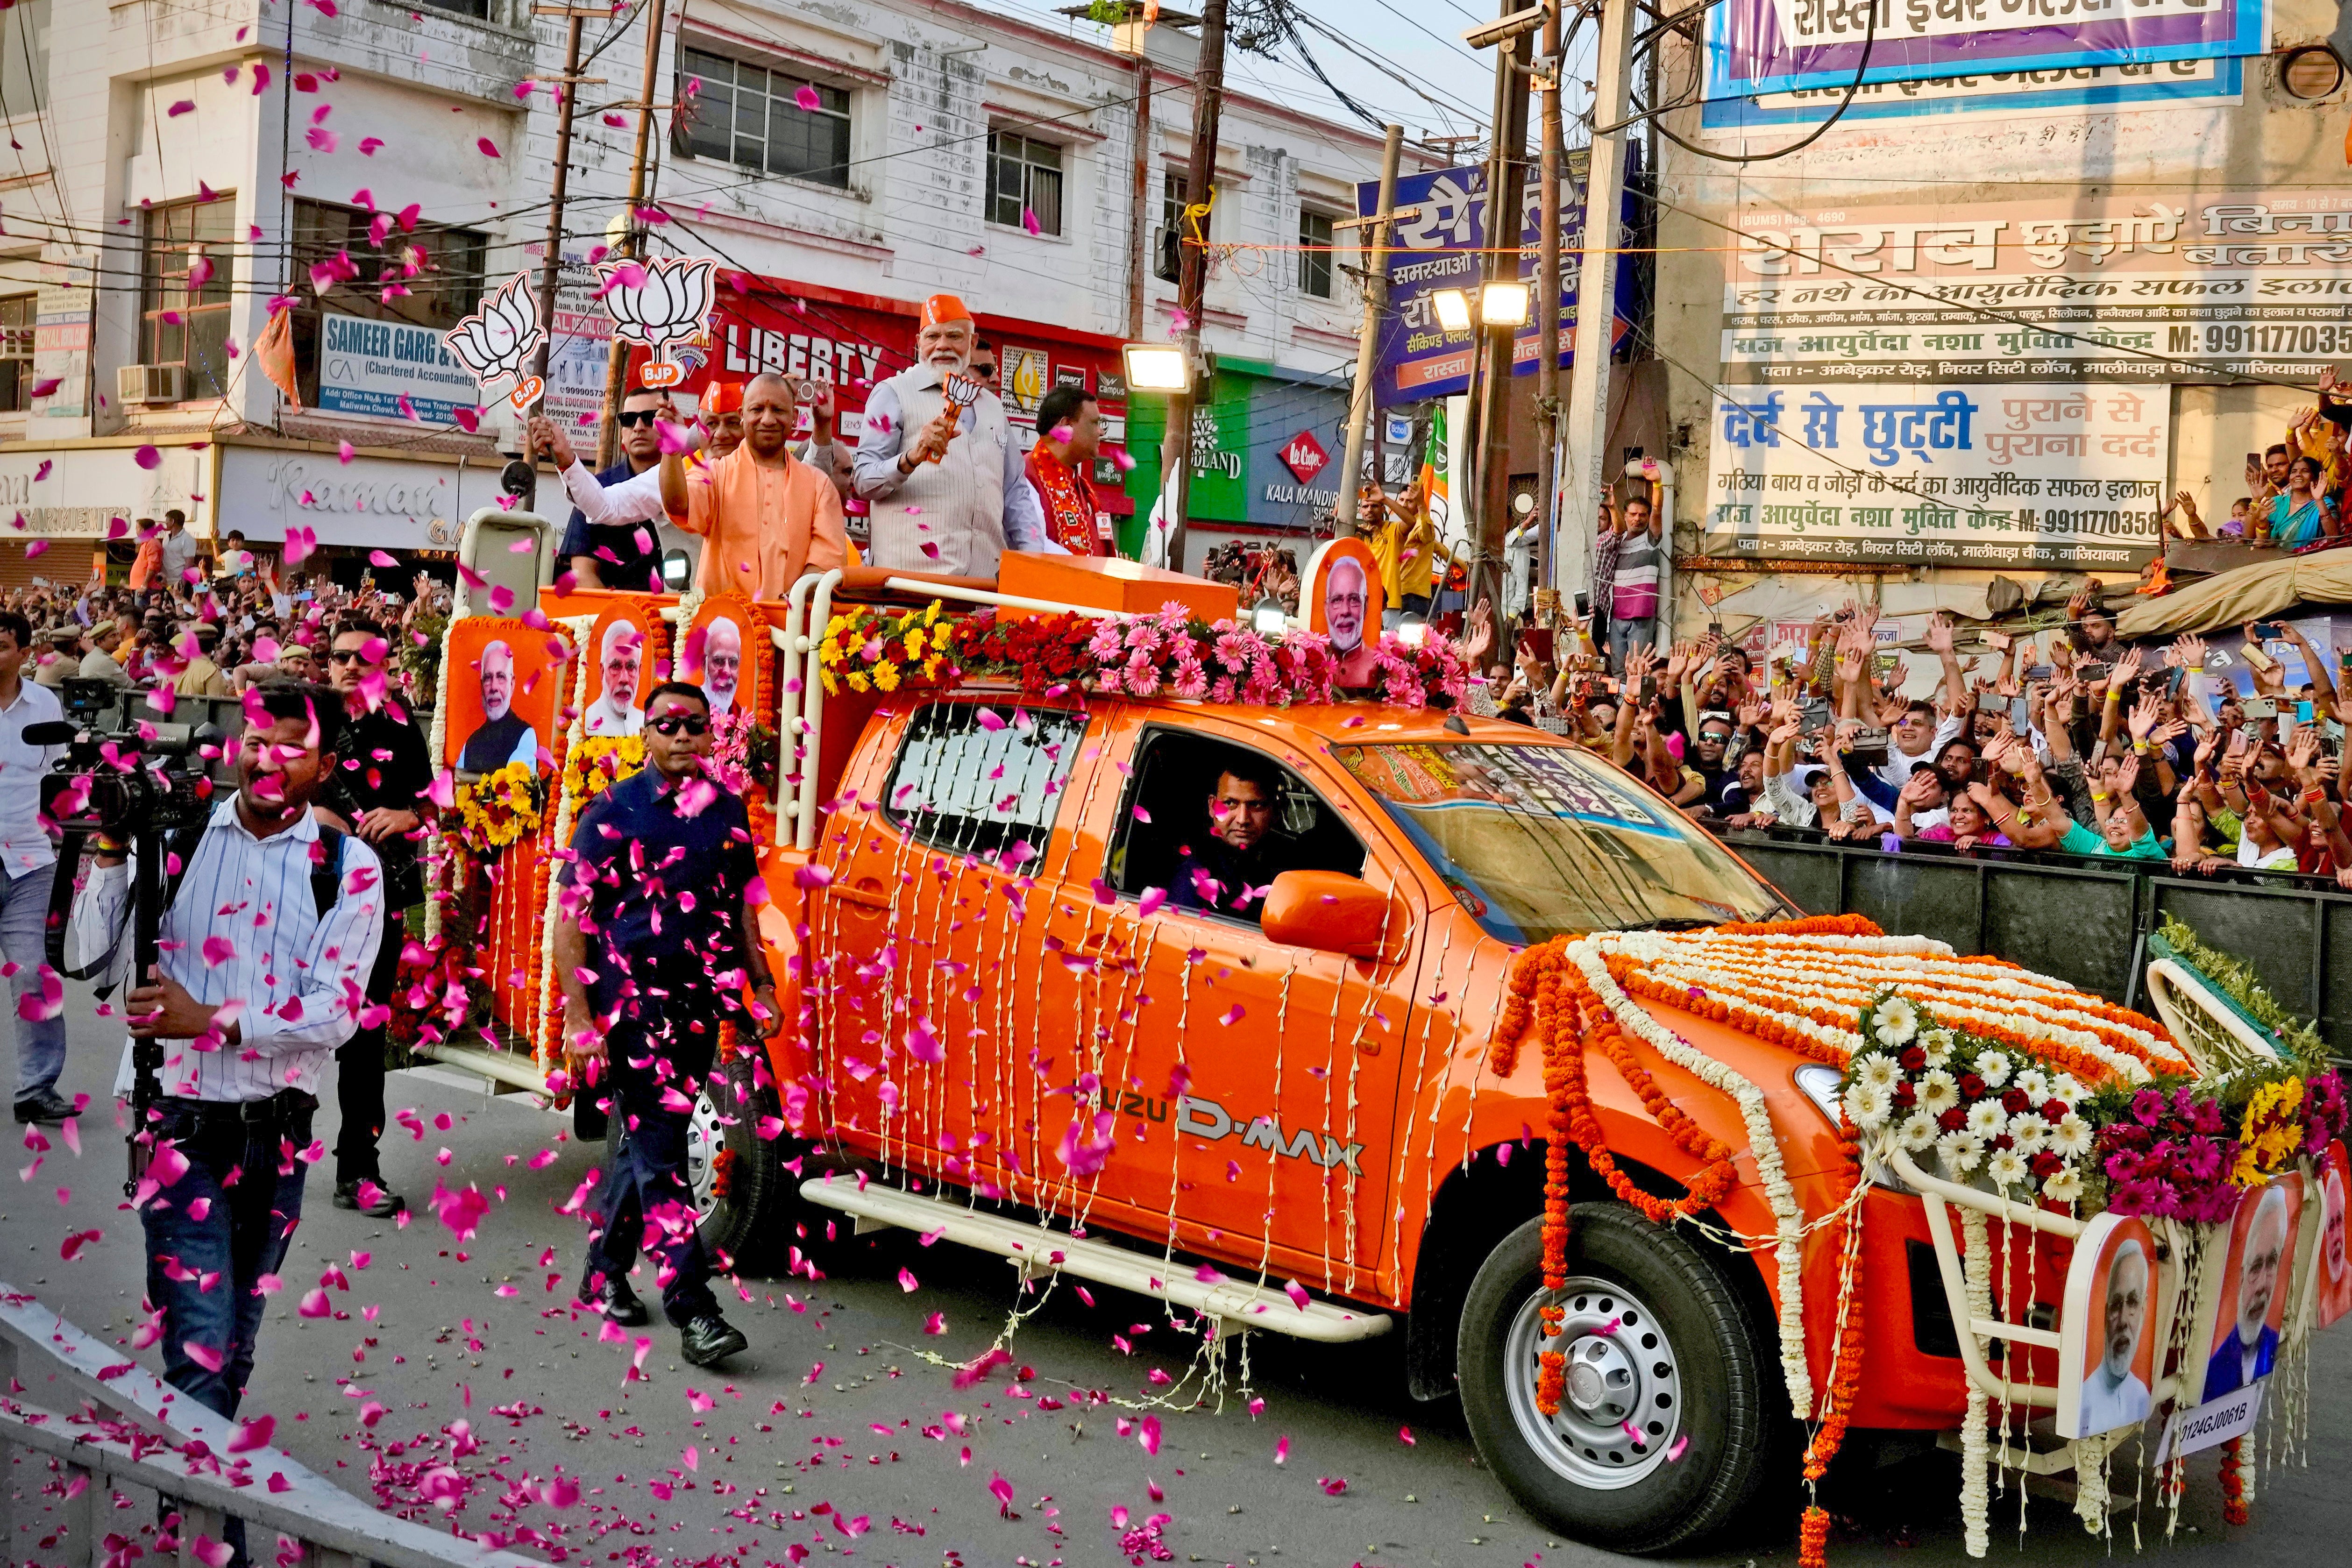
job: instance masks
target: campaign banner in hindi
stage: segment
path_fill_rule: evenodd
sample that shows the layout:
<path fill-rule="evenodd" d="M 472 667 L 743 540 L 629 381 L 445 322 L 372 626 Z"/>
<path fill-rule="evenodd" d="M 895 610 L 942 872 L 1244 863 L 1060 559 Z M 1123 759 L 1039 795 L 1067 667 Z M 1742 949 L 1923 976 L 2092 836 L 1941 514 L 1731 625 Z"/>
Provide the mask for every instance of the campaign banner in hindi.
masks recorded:
<path fill-rule="evenodd" d="M 1845 89 L 1860 74 L 1865 83 L 1980 75 L 1994 71 L 2235 57 L 2270 52 L 2267 0 L 1727 0 L 1709 12 L 1705 53 L 1707 99 L 1822 88 Z"/>
<path fill-rule="evenodd" d="M 2135 570 L 2161 548 L 2157 515 L 2168 451 L 2168 397 L 2162 388 L 2084 386 L 2063 382 L 2007 386 L 1809 382 L 1791 386 L 1721 388 L 1715 402 L 1705 524 L 1707 556 L 1955 567 Z"/>
<path fill-rule="evenodd" d="M 2244 61 L 2231 57 L 2014 69 L 1962 76 L 1865 83 L 1849 93 L 1851 75 L 1833 84 L 1780 91 L 1712 96 L 1703 99 L 1701 124 L 1706 131 L 1734 135 L 1776 126 L 1808 127 L 1838 114 L 1841 124 L 1927 118 L 2082 115 L 2126 109 L 2237 103 L 2243 96 Z"/>
<path fill-rule="evenodd" d="M 2136 193 L 2137 200 L 1970 204 L 1960 208 L 1838 209 L 1750 216 L 1727 256 L 1720 362 L 1727 383 L 1805 381 L 2226 382 L 2260 379 L 2310 382 L 2352 353 L 2352 193 L 2333 191 L 2207 194 L 2161 190 Z"/>
<path fill-rule="evenodd" d="M 1475 331 L 1448 332 L 1438 320 L 1433 298 L 1441 291 L 1458 288 L 1476 303 L 1488 243 L 1486 169 L 1481 164 L 1400 176 L 1395 192 L 1396 209 L 1412 214 L 1395 225 L 1388 258 L 1390 310 L 1381 330 L 1375 376 L 1376 402 L 1384 404 L 1466 394 L 1474 358 Z M 1530 284 L 1529 319 L 1514 336 L 1513 373 L 1528 376 L 1537 369 L 1541 305 L 1533 289 L 1541 239 L 1540 192 L 1531 180 L 1525 194 L 1520 228 L 1521 252 L 1516 276 Z M 1561 368 L 1571 363 L 1579 286 L 1577 256 L 1585 243 L 1581 177 L 1563 197 L 1561 217 L 1562 279 L 1558 308 Z M 1618 307 L 1612 327 L 1612 345 L 1630 330 L 1631 299 L 1637 277 L 1631 255 L 1619 255 L 1615 287 Z M 1618 245 L 1629 244 L 1635 225 L 1635 201 L 1630 191 L 1622 203 Z M 1379 210 L 1379 183 L 1359 184 L 1359 215 L 1370 216 Z M 1629 162 L 1638 151 L 1629 143 Z"/>

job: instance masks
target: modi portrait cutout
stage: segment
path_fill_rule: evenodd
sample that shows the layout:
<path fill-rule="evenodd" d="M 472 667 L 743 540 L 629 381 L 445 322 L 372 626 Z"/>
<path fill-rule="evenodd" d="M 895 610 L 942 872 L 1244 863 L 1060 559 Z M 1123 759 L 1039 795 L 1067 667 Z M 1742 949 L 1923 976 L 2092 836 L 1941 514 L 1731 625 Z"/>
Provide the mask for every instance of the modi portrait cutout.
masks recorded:
<path fill-rule="evenodd" d="M 1307 564 L 1299 605 L 1309 630 L 1327 637 L 1336 669 L 1337 684 L 1344 688 L 1366 687 L 1375 682 L 1375 653 L 1381 636 L 1386 602 L 1380 565 L 1370 546 L 1360 538 L 1331 538 L 1318 547 Z"/>
<path fill-rule="evenodd" d="M 467 773 L 486 774 L 519 761 L 537 768 L 549 738 L 569 656 L 551 655 L 549 632 L 530 628 L 518 619 L 467 618 L 457 622 L 449 633 L 447 683 L 449 710 L 445 728 L 446 753 L 442 760 Z"/>
<path fill-rule="evenodd" d="M 2061 1358 L 2066 1385 L 2062 1389 L 2056 1424 L 2063 1436 L 2084 1437 L 2139 1425 L 2151 1414 L 2157 1335 L 2155 1328 L 2159 1284 L 2157 1242 L 2148 1226 L 2138 1218 L 2104 1214 L 2094 1218 L 2076 1244 L 2065 1291 L 2063 1343 L 2075 1353 Z"/>
<path fill-rule="evenodd" d="M 640 734 L 644 726 L 644 699 L 655 683 L 656 642 L 646 613 L 632 605 L 608 609 L 591 630 L 581 732 L 586 737 L 617 738 Z"/>

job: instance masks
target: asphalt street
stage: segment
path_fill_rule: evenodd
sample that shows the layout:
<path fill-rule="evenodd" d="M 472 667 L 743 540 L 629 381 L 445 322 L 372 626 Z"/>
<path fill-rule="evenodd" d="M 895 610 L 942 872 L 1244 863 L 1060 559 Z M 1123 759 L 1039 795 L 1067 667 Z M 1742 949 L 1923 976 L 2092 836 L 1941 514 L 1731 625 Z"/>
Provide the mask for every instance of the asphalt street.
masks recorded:
<path fill-rule="evenodd" d="M 906 1568 L 1111 1564 L 1128 1559 L 1247 1565 L 1563 1564 L 1612 1560 L 1549 1534 L 1514 1505 L 1480 1466 L 1454 1403 L 1417 1404 L 1405 1392 L 1394 1341 L 1336 1350 L 1254 1335 L 1228 1366 L 1222 1402 L 1188 1409 L 1193 1348 L 1144 1300 L 1097 1288 L 1091 1306 L 1066 1284 L 1018 1329 L 1010 1364 L 960 1389 L 952 1368 L 990 1345 L 1017 1299 L 1004 1262 L 887 1232 L 836 1277 L 748 1279 L 730 1310 L 752 1346 L 715 1375 L 679 1363 L 674 1333 L 654 1326 L 635 1382 L 635 1336 L 603 1343 L 597 1322 L 569 1310 L 586 1232 L 563 1213 L 599 1151 L 567 1141 L 568 1117 L 413 1071 L 394 1078 L 385 1173 L 418 1209 L 405 1228 L 332 1209 L 329 1166 L 312 1171 L 302 1224 L 268 1315 L 247 1411 L 275 1414 L 277 1443 L 363 1498 L 430 1516 L 417 1491 L 427 1468 L 446 1460 L 466 1479 L 455 1518 L 466 1528 L 561 1541 L 572 1563 L 793 1563 L 833 1556 Z M 93 1094 L 78 1156 L 58 1139 L 0 1202 L 0 1280 L 126 1346 L 140 1319 L 142 1266 L 137 1223 L 121 1206 L 122 1146 L 105 1103 L 120 1047 L 75 986 L 66 1091 Z M 2170 1546 L 2152 1500 L 2139 1531 L 2146 1552 L 2221 1550 L 2229 1562 L 2306 1568 L 2326 1541 L 2352 1535 L 2343 1451 L 2352 1434 L 2352 1332 L 2325 1340 L 2311 1374 L 2311 1454 L 2262 1476 L 2248 1527 L 2223 1526 L 2214 1462 L 2200 1457 Z M 1954 1460 L 1933 1452 L 1837 1477 L 1833 1564 L 1962 1563 Z M 2134 1550 L 2128 1516 L 2111 1542 L 2089 1537 L 2063 1501 L 2022 1498 L 2013 1485 L 1995 1500 L 1994 1553 L 2024 1552 L 2071 1564 Z M 1794 1562 L 1794 1490 L 1766 1500 L 1710 1563 Z M 478 1187 L 489 1200 L 472 1241 L 460 1240 L 432 1211 L 436 1187 Z M 331 1263 L 349 1280 L 327 1318 L 304 1319 L 297 1305 Z M 331 1084 L 317 1132 L 334 1141 Z M 64 1260 L 68 1235 L 103 1232 Z M 2113 1485 L 2127 1498 L 2137 1479 L 2124 1467 Z"/>

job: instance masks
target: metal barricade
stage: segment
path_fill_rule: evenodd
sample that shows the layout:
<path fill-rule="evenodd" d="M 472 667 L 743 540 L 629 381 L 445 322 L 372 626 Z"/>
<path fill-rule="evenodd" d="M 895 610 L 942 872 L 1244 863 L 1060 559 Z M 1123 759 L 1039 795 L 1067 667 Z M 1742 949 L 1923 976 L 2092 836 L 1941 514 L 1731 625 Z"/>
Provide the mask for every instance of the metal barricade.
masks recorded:
<path fill-rule="evenodd" d="M 1888 930 L 1937 937 L 1963 954 L 1992 954 L 2021 963 L 2127 1006 L 2144 1007 L 2145 938 L 2169 915 L 2188 923 L 2210 946 L 2245 957 L 2281 1006 L 2312 1018 L 2333 1053 L 2352 1056 L 2352 897 L 2329 880 L 2270 873 L 2227 873 L 2216 878 L 2176 876 L 2168 862 L 1985 850 L 1964 855 L 1916 844 L 1894 853 L 1786 829 L 1726 833 L 1723 841 L 1809 914 L 1861 913 Z"/>

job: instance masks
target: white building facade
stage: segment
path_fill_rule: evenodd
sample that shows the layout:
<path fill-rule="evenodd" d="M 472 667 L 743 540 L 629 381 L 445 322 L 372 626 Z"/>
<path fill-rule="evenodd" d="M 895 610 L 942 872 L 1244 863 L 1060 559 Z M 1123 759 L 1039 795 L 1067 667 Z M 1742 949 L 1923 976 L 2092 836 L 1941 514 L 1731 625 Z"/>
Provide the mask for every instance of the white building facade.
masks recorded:
<path fill-rule="evenodd" d="M 403 5 L 376 0 L 226 0 L 200 10 L 155 1 L 22 0 L 6 13 L 0 105 L 14 147 L 0 181 L 0 495 L 50 547 L 27 559 L 0 544 L 0 581 L 82 576 L 113 528 L 179 506 L 201 534 L 239 529 L 265 549 L 295 525 L 345 550 L 447 551 L 466 514 L 494 500 L 513 421 L 501 405 L 478 419 L 436 343 L 485 289 L 545 255 L 565 21 L 518 0 Z M 1047 346 L 1014 358 L 1044 377 L 1108 374 L 1119 339 L 1169 333 L 1175 293 L 1148 265 L 1190 164 L 1192 43 L 1167 26 L 1153 30 L 1149 120 L 1139 115 L 1144 76 L 1089 22 L 964 5 L 679 0 L 661 17 L 645 233 L 653 252 L 716 256 L 732 285 L 794 309 L 821 299 L 845 344 L 903 353 L 922 297 L 958 292 L 998 335 Z M 1326 389 L 1352 361 L 1360 301 L 1348 270 L 1355 183 L 1378 175 L 1378 139 L 1253 93 L 1241 61 L 1224 103 L 1204 326 L 1219 353 Z M 605 343 L 584 263 L 621 235 L 650 20 L 645 5 L 586 21 L 577 104 L 550 405 L 574 420 L 601 402 Z M 288 310 L 296 407 L 257 352 L 275 308 Z"/>

